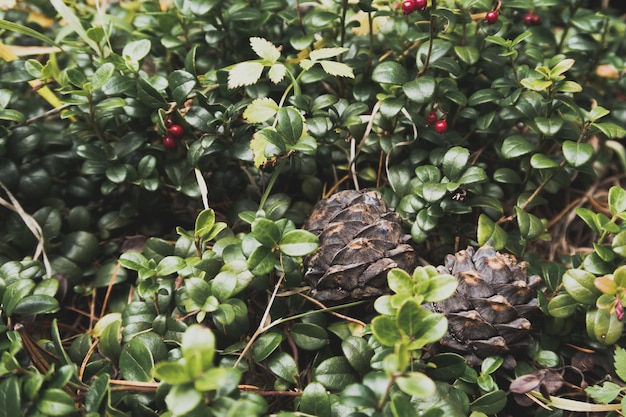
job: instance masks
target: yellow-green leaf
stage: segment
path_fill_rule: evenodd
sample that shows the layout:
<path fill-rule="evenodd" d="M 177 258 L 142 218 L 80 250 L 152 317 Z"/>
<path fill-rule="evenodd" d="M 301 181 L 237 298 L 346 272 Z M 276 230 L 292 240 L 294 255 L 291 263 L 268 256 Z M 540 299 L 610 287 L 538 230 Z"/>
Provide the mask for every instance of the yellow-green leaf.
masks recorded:
<path fill-rule="evenodd" d="M 230 69 L 228 76 L 228 88 L 233 89 L 242 86 L 247 86 L 255 84 L 261 76 L 262 71 L 264 67 L 262 63 L 254 61 L 245 61 L 237 64 Z"/>
<path fill-rule="evenodd" d="M 321 65 L 325 72 L 331 75 L 352 78 L 354 78 L 353 69 L 347 65 L 343 63 L 332 61 L 319 61 Z"/>
<path fill-rule="evenodd" d="M 263 38 L 257 37 L 250 37 L 250 44 L 255 53 L 260 57 L 270 63 L 274 63 L 279 59 L 281 54 L 277 47 L 274 44 Z"/>
<path fill-rule="evenodd" d="M 272 99 L 268 97 L 262 97 L 254 100 L 248 105 L 243 113 L 244 119 L 250 123 L 261 123 L 275 116 L 278 109 L 278 104 Z"/>

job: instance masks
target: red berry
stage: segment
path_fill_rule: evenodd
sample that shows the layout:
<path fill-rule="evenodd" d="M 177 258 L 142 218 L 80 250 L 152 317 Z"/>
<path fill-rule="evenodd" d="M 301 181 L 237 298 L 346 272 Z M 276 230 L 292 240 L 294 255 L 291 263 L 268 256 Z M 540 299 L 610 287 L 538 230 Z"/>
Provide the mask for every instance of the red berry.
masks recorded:
<path fill-rule="evenodd" d="M 414 9 L 417 10 L 424 11 L 427 7 L 427 0 L 414 0 L 412 1 Z"/>
<path fill-rule="evenodd" d="M 411 0 L 405 0 L 402 4 L 402 10 L 403 14 L 407 15 L 411 13 L 415 10 L 414 8 L 413 1 Z"/>
<path fill-rule="evenodd" d="M 169 150 L 173 150 L 177 148 L 177 142 L 175 138 L 173 136 L 169 135 L 165 135 L 162 139 L 162 143 L 165 149 Z"/>
<path fill-rule="evenodd" d="M 165 119 L 164 122 L 166 128 L 170 128 L 174 123 L 171 119 Z"/>
<path fill-rule="evenodd" d="M 434 128 L 434 129 L 437 133 L 441 134 L 446 132 L 447 130 L 447 124 L 446 120 L 439 120 L 435 123 Z"/>
<path fill-rule="evenodd" d="M 438 114 L 434 111 L 432 111 L 428 113 L 426 117 L 426 121 L 427 125 L 430 125 L 436 122 L 438 118 L 437 115 Z"/>
<path fill-rule="evenodd" d="M 494 10 L 488 11 L 485 17 L 485 20 L 487 24 L 491 25 L 495 24 L 498 20 L 498 12 Z"/>
<path fill-rule="evenodd" d="M 168 132 L 175 138 L 181 138 L 184 134 L 184 130 L 182 126 L 177 124 L 174 124 L 168 128 Z"/>
<path fill-rule="evenodd" d="M 526 26 L 535 26 L 540 24 L 540 17 L 535 12 L 531 10 L 524 15 L 523 20 L 523 21 Z"/>

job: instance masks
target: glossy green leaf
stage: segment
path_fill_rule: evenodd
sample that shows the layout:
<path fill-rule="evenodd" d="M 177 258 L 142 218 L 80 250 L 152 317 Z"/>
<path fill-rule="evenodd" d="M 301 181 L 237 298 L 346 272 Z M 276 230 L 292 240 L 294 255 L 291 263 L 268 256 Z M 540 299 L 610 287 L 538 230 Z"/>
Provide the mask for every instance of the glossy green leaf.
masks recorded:
<path fill-rule="evenodd" d="M 331 417 L 332 413 L 331 408 L 331 398 L 325 387 L 321 384 L 317 382 L 312 382 L 306 386 L 302 393 L 299 406 L 300 412 L 319 417 Z"/>
<path fill-rule="evenodd" d="M 16 376 L 9 376 L 4 378 L 0 383 L 0 404 L 3 404 L 3 407 L 0 407 L 0 417 L 15 417 L 16 412 L 21 409 L 22 403 L 22 399 L 19 378 Z"/>
<path fill-rule="evenodd" d="M 402 336 L 396 320 L 388 316 L 382 316 L 382 315 L 374 318 L 371 323 L 372 331 L 374 335 L 380 343 L 386 346 L 393 346 L 400 341 Z"/>
<path fill-rule="evenodd" d="M 311 351 L 320 349 L 329 344 L 327 331 L 323 327 L 313 323 L 296 323 L 291 328 L 291 335 L 296 345 L 302 349 Z"/>
<path fill-rule="evenodd" d="M 486 394 L 473 401 L 470 406 L 471 410 L 475 412 L 481 412 L 487 415 L 495 414 L 501 411 L 505 406 L 507 402 L 507 393 L 501 390 L 497 390 Z"/>
<path fill-rule="evenodd" d="M 402 88 L 408 99 L 415 103 L 421 104 L 430 101 L 435 92 L 436 86 L 436 80 L 430 76 L 423 76 L 414 80 L 404 83 Z"/>
<path fill-rule="evenodd" d="M 507 237 L 507 233 L 498 225 L 494 222 L 485 214 L 481 214 L 479 217 L 478 224 L 477 239 L 480 246 L 489 244 L 496 249 L 502 249 L 506 245 Z"/>
<path fill-rule="evenodd" d="M 336 357 L 331 357 L 321 362 L 314 371 L 313 380 L 320 383 L 329 390 L 340 390 L 352 383 L 356 382 L 356 378 L 350 365 L 346 358 L 342 356 L 334 356 Z"/>
<path fill-rule="evenodd" d="M 19 300 L 19 301 L 15 306 L 12 313 L 15 314 L 26 315 L 49 314 L 59 311 L 59 304 L 56 298 L 49 295 L 41 294 L 32 294 L 34 295 L 29 295 Z"/>
<path fill-rule="evenodd" d="M 269 332 L 262 335 L 257 339 L 253 345 L 252 350 L 252 357 L 256 363 L 263 361 L 273 353 L 283 341 L 283 337 L 280 333 L 274 332 Z"/>
<path fill-rule="evenodd" d="M 625 232 L 621 232 L 616 235 L 613 240 L 611 245 L 614 252 L 623 257 L 626 257 L 626 230 Z"/>
<path fill-rule="evenodd" d="M 600 291 L 595 287 L 594 282 L 596 277 L 591 273 L 580 269 L 569 269 L 563 276 L 562 282 L 564 287 L 569 295 L 575 300 L 581 303 L 589 305 L 595 304 L 596 299 L 601 295 Z"/>
<path fill-rule="evenodd" d="M 180 105 L 184 102 L 192 91 L 196 83 L 196 79 L 194 75 L 182 70 L 175 70 L 169 74 L 168 79 L 169 88 L 171 89 L 174 100 Z"/>
<path fill-rule="evenodd" d="M 587 310 L 586 317 L 586 326 L 589 337 L 596 341 L 606 345 L 611 345 L 617 342 L 622 335 L 624 324 L 624 322 L 618 319 L 615 314 L 611 314 L 606 310 L 598 309 Z"/>
<path fill-rule="evenodd" d="M 188 384 L 174 385 L 165 397 L 165 401 L 168 410 L 178 416 L 183 416 L 190 412 L 200 405 L 203 399 L 203 394 L 199 391 L 195 389 L 192 383 L 186 383 Z"/>
<path fill-rule="evenodd" d="M 88 413 L 93 412 L 97 413 L 104 403 L 106 405 L 106 400 L 110 394 L 110 374 L 102 374 L 95 379 L 90 386 L 85 399 L 85 411 Z"/>
<path fill-rule="evenodd" d="M 455 46 L 454 50 L 460 60 L 469 65 L 473 65 L 479 60 L 480 56 L 478 49 L 472 46 L 462 46 L 458 45 L 460 46 Z"/>
<path fill-rule="evenodd" d="M 608 201 L 609 209 L 613 215 L 626 212 L 626 190 L 620 187 L 616 186 L 612 186 L 609 190 Z"/>
<path fill-rule="evenodd" d="M 371 348 L 366 340 L 360 337 L 351 336 L 341 342 L 342 351 L 350 364 L 355 370 L 361 374 L 364 374 L 370 370 L 370 361 L 374 355 L 374 350 Z"/>
<path fill-rule="evenodd" d="M 185 364 L 188 374 L 193 378 L 197 377 L 205 371 L 213 366 L 213 360 L 215 353 L 215 346 L 216 340 L 212 331 L 208 328 L 195 324 L 188 327 L 183 335 L 181 347 L 181 353 L 185 360 Z"/>
<path fill-rule="evenodd" d="M 276 261 L 276 256 L 273 252 L 272 249 L 264 246 L 259 246 L 252 252 L 247 261 L 247 267 L 254 275 L 259 276 L 267 274 L 274 269 L 274 265 Z"/>
<path fill-rule="evenodd" d="M 553 136 L 557 134 L 563 126 L 564 122 L 563 118 L 555 118 L 535 117 L 534 120 L 535 123 L 540 132 L 547 136 Z"/>
<path fill-rule="evenodd" d="M 401 390 L 407 394 L 421 398 L 426 398 L 432 396 L 436 390 L 435 382 L 426 375 L 420 372 L 410 372 L 396 379 L 396 383 Z"/>
<path fill-rule="evenodd" d="M 503 156 L 508 159 L 514 158 L 525 155 L 532 152 L 536 149 L 535 145 L 531 143 L 522 136 L 514 135 L 515 136 L 510 136 L 505 139 L 502 145 L 501 151 Z"/>
<path fill-rule="evenodd" d="M 267 361 L 267 366 L 272 373 L 286 381 L 294 384 L 297 383 L 298 369 L 296 362 L 292 356 L 285 352 L 277 352 L 271 355 Z"/>
<path fill-rule="evenodd" d="M 183 258 L 176 256 L 167 256 L 161 259 L 157 265 L 156 270 L 157 275 L 162 276 L 166 276 L 175 273 L 184 268 L 186 264 Z"/>
<path fill-rule="evenodd" d="M 310 232 L 303 230 L 293 230 L 284 234 L 280 240 L 279 245 L 280 251 L 289 256 L 305 256 L 317 250 L 319 243 L 318 237 Z"/>
<path fill-rule="evenodd" d="M 154 358 L 150 348 L 142 338 L 135 337 L 123 348 L 120 354 L 119 363 L 121 373 L 124 379 L 131 381 L 148 382 L 153 381 L 152 374 L 152 368 L 154 365 Z"/>
<path fill-rule="evenodd" d="M 593 146 L 587 143 L 579 143 L 571 141 L 564 141 L 562 145 L 563 154 L 565 158 L 569 164 L 575 167 L 579 167 L 585 164 L 593 157 L 594 153 Z"/>
<path fill-rule="evenodd" d="M 442 163 L 442 172 L 445 177 L 452 181 L 456 181 L 465 169 L 469 160 L 470 153 L 468 149 L 456 146 L 449 149 L 444 155 Z"/>
<path fill-rule="evenodd" d="M 271 220 L 264 218 L 260 218 L 255 220 L 252 224 L 252 234 L 256 240 L 260 242 L 263 246 L 268 248 L 272 248 L 279 242 L 281 237 L 281 233 L 277 225 Z"/>
<path fill-rule="evenodd" d="M 560 293 L 549 301 L 547 308 L 550 315 L 557 318 L 565 318 L 569 317 L 574 314 L 578 307 L 579 303 L 567 293 Z"/>
<path fill-rule="evenodd" d="M 545 232 L 545 224 L 538 218 L 532 214 L 528 213 L 519 207 L 515 206 L 516 217 L 521 237 L 528 240 L 532 240 L 538 237 Z"/>
<path fill-rule="evenodd" d="M 165 383 L 173 385 L 184 384 L 193 380 L 188 374 L 183 364 L 179 361 L 165 361 L 157 363 L 153 369 L 153 373 L 154 377 Z"/>
<path fill-rule="evenodd" d="M 59 416 L 68 416 L 75 415 L 76 411 L 74 405 L 74 400 L 66 391 L 56 388 L 49 388 L 42 392 L 36 404 L 36 407 L 38 411 L 45 415 L 54 417 Z"/>
<path fill-rule="evenodd" d="M 402 85 L 407 82 L 408 76 L 405 68 L 400 63 L 389 60 L 390 61 L 385 61 L 376 66 L 373 71 L 371 76 L 372 80 L 378 83 Z"/>
<path fill-rule="evenodd" d="M 195 380 L 194 385 L 195 389 L 201 391 L 220 391 L 224 396 L 236 389 L 241 377 L 241 370 L 234 368 L 229 368 L 217 367 L 208 370 Z"/>

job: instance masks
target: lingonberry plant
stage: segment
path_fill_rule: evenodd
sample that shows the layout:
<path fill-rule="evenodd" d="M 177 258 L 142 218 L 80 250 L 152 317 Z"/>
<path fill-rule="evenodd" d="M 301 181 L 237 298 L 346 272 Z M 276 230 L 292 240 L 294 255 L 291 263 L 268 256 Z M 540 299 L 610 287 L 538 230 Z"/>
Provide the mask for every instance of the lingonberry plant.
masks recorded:
<path fill-rule="evenodd" d="M 624 414 L 624 304 L 626 300 L 625 204 L 626 30 L 621 2 L 581 0 L 241 1 L 170 0 L 133 2 L 74 2 L 33 0 L 0 9 L 0 416 L 320 416 L 573 416 L 575 412 Z M 315 206 L 320 200 L 345 189 L 366 190 L 350 201 Z M 351 295 L 332 303 L 333 291 Z"/>

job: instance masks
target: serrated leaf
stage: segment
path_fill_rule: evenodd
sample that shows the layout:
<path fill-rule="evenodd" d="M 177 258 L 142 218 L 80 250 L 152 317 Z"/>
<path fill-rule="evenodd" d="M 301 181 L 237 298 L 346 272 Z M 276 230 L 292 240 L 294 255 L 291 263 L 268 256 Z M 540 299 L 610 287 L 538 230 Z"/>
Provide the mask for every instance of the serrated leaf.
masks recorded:
<path fill-rule="evenodd" d="M 590 386 L 585 388 L 585 392 L 592 398 L 597 402 L 607 404 L 615 400 L 621 391 L 622 387 L 621 386 L 609 381 L 606 381 L 600 385 Z"/>
<path fill-rule="evenodd" d="M 281 55 L 280 51 L 274 44 L 267 40 L 263 38 L 257 37 L 250 37 L 250 44 L 255 53 L 261 58 L 269 63 L 275 63 L 279 59 Z"/>
<path fill-rule="evenodd" d="M 615 371 L 622 381 L 626 381 L 626 349 L 620 347 L 616 347 L 614 354 L 614 359 Z"/>
<path fill-rule="evenodd" d="M 339 62 L 331 61 L 318 61 L 321 65 L 325 72 L 331 75 L 350 78 L 354 78 L 354 74 L 352 68 L 347 65 L 347 64 Z"/>
<path fill-rule="evenodd" d="M 272 65 L 271 64 L 268 74 L 269 79 L 275 84 L 277 84 L 281 81 L 282 81 L 285 76 L 287 70 L 286 66 L 280 63 L 276 63 Z"/>
<path fill-rule="evenodd" d="M 243 86 L 247 86 L 255 84 L 260 79 L 264 66 L 262 63 L 254 61 L 245 61 L 237 64 L 230 69 L 228 73 L 228 88 L 232 89 Z"/>
<path fill-rule="evenodd" d="M 331 48 L 323 48 L 314 50 L 310 52 L 309 57 L 311 60 L 316 61 L 322 60 L 338 56 L 347 51 L 348 51 L 348 48 L 336 47 Z"/>

